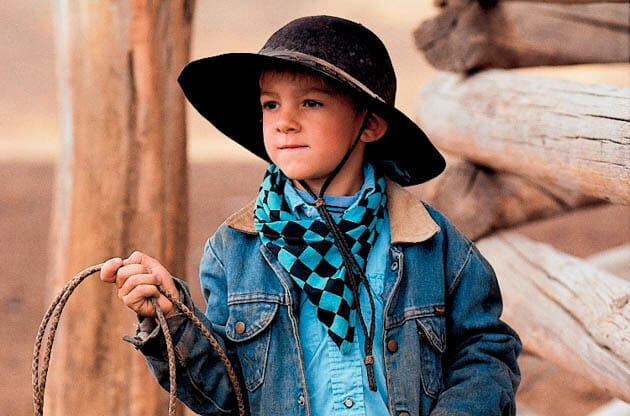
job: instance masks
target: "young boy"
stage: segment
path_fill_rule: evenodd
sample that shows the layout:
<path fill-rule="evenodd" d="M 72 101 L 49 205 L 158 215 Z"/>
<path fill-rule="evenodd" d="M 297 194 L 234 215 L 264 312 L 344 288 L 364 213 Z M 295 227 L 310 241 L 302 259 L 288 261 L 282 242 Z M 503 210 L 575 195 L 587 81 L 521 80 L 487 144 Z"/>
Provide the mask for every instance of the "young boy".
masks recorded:
<path fill-rule="evenodd" d="M 191 62 L 178 79 L 186 95 L 195 108 L 226 135 L 271 163 L 256 200 L 228 218 L 207 242 L 200 266 L 201 285 L 207 304 L 206 314 L 196 311 L 226 350 L 239 375 L 251 415 L 515 415 L 514 395 L 520 379 L 516 360 L 521 347 L 518 337 L 499 317 L 503 305 L 492 268 L 473 246 L 439 213 L 414 199 L 402 186 L 417 184 L 437 176 L 444 169 L 444 160 L 419 127 L 394 107 L 395 75 L 385 46 L 372 32 L 353 22 L 325 15 L 297 19 L 274 33 L 258 54 L 228 54 Z M 134 343 L 146 356 L 150 368 L 163 386 L 168 387 L 168 372 L 163 338 L 153 318 L 154 312 L 149 297 L 155 296 L 168 319 L 178 358 L 178 397 L 201 415 L 235 413 L 235 397 L 221 361 L 205 339 L 154 287 L 159 284 L 191 306 L 189 289 L 155 260 L 137 251 L 127 259 L 111 259 L 102 267 L 101 280 L 115 283 L 121 300 L 142 317 Z"/>

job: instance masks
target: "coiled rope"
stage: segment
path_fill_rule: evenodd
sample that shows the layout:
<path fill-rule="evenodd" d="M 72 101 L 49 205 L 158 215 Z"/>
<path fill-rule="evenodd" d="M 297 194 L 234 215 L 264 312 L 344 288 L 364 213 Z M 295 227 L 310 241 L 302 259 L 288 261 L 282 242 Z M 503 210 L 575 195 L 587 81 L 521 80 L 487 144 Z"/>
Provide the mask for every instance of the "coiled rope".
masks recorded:
<path fill-rule="evenodd" d="M 79 273 L 64 285 L 51 303 L 42 320 L 35 340 L 32 365 L 32 380 L 34 416 L 43 416 L 45 388 L 50 358 L 56 332 L 62 312 L 70 296 L 79 284 L 88 276 L 99 271 L 103 264 L 98 264 L 87 268 Z M 217 341 L 203 324 L 186 305 L 159 286 L 158 290 L 182 312 L 186 315 L 203 334 L 218 354 L 225 367 L 235 393 L 240 416 L 245 416 L 245 404 L 242 392 L 235 372 L 227 356 Z M 175 416 L 176 392 L 176 363 L 172 338 L 165 318 L 157 303 L 157 299 L 151 298 L 153 303 L 160 326 L 165 337 L 168 358 L 170 387 L 169 396 L 169 416 Z M 47 326 L 49 329 L 40 368 L 40 352 Z"/>

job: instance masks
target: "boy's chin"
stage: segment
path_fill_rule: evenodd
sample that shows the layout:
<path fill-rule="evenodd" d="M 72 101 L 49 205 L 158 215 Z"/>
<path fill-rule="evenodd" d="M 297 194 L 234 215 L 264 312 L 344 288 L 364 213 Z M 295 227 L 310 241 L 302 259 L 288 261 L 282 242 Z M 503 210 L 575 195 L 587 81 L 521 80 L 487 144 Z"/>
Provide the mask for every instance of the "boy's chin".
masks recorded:
<path fill-rule="evenodd" d="M 313 175 L 307 175 L 288 172 L 283 171 L 286 177 L 294 182 L 304 181 L 309 182 L 317 182 L 325 180 L 325 177 L 321 177 Z"/>
<path fill-rule="evenodd" d="M 299 166 L 295 165 L 289 166 L 284 166 L 276 164 L 286 177 L 294 182 L 305 181 L 311 183 L 316 184 L 325 180 L 330 173 L 332 173 L 332 169 L 329 173 L 323 172 L 319 172 L 314 169 L 304 169 L 304 166 Z"/>
<path fill-rule="evenodd" d="M 325 178 L 315 177 L 309 175 L 297 174 L 293 174 L 289 173 L 282 171 L 288 179 L 292 181 L 293 185 L 300 190 L 304 190 L 301 184 L 301 181 L 305 181 L 310 187 L 314 187 L 318 188 L 321 183 L 326 180 Z"/>
<path fill-rule="evenodd" d="M 284 168 L 280 166 L 280 169 L 288 179 L 295 181 L 308 180 L 312 180 L 314 175 L 310 174 L 299 169 Z"/>

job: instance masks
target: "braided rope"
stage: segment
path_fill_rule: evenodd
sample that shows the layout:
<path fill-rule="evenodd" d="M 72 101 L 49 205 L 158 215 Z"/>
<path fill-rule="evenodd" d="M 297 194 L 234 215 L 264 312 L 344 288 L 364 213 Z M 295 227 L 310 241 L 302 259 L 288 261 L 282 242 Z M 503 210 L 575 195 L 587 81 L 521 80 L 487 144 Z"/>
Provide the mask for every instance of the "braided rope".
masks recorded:
<path fill-rule="evenodd" d="M 174 298 L 169 292 L 165 291 L 162 287 L 158 286 L 158 290 L 182 312 L 188 317 L 191 321 L 202 333 L 217 353 L 223 363 L 234 390 L 236 396 L 239 413 L 242 416 L 246 414 L 245 403 L 242 391 L 235 371 L 229 359 L 215 338 L 204 325 L 186 305 L 178 299 Z"/>
<path fill-rule="evenodd" d="M 100 270 L 103 264 L 98 264 L 87 268 L 76 275 L 66 283 L 52 301 L 43 318 L 35 339 L 32 366 L 33 407 L 35 416 L 43 416 L 45 388 L 51 354 L 56 332 L 62 312 L 70 296 L 79 284 L 88 276 Z M 159 292 L 163 295 L 185 314 L 203 334 L 217 353 L 224 365 L 235 392 L 239 412 L 241 416 L 245 415 L 245 401 L 236 374 L 227 356 L 217 341 L 194 313 L 179 300 L 175 298 L 161 287 L 158 287 Z M 165 318 L 155 298 L 151 298 L 153 303 L 159 323 L 165 337 L 169 366 L 170 389 L 169 394 L 169 416 L 175 416 L 176 392 L 176 362 L 172 338 Z M 40 361 L 42 343 L 48 326 L 49 329 L 43 354 Z"/>
<path fill-rule="evenodd" d="M 159 306 L 156 298 L 152 296 L 151 300 L 155 310 L 159 323 L 164 335 L 166 344 L 169 368 L 169 400 L 168 411 L 169 415 L 175 415 L 176 397 L 177 382 L 176 381 L 176 373 L 175 356 L 172 338 L 165 318 Z"/>

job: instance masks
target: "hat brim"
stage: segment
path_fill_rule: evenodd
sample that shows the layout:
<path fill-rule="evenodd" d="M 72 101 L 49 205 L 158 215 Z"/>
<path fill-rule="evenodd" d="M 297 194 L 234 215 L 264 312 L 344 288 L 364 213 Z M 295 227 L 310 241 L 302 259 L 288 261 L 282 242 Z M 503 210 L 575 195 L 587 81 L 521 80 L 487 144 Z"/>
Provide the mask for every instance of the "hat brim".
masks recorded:
<path fill-rule="evenodd" d="M 178 81 L 186 97 L 196 110 L 219 130 L 248 150 L 265 160 L 271 162 L 264 145 L 261 122 L 262 118 L 259 94 L 259 76 L 262 70 L 283 63 L 292 62 L 282 58 L 249 53 L 230 53 L 202 59 L 191 62 L 181 72 Z M 445 169 L 445 160 L 421 129 L 403 113 L 393 106 L 363 93 L 369 109 L 387 121 L 388 127 L 386 134 L 379 140 L 366 146 L 366 158 L 372 162 L 379 163 L 388 177 L 404 186 L 408 186 L 422 183 L 439 175 Z M 316 72 L 327 78 L 337 81 L 324 72 L 300 62 L 299 65 Z"/>

